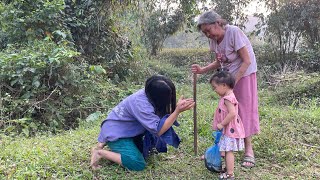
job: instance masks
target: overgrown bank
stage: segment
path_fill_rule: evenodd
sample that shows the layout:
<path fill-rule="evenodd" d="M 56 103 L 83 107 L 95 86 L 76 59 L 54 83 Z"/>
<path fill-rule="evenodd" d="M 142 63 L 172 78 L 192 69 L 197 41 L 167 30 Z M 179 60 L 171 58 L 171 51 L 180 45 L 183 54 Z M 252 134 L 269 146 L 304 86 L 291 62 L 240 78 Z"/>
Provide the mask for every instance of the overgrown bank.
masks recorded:
<path fill-rule="evenodd" d="M 154 155 L 149 158 L 147 169 L 141 172 L 129 172 L 118 166 L 109 162 L 101 161 L 103 168 L 95 173 L 89 167 L 90 148 L 95 144 L 100 125 L 105 115 L 98 116 L 89 122 L 83 123 L 75 130 L 66 131 L 58 135 L 44 135 L 31 138 L 20 137 L 16 138 L 2 137 L 0 151 L 0 178 L 17 179 L 93 179 L 121 179 L 130 177 L 132 179 L 209 179 L 216 178 L 218 174 L 213 174 L 206 170 L 203 162 L 199 160 L 199 156 L 205 149 L 212 144 L 211 133 L 211 120 L 218 98 L 212 91 L 208 84 L 199 83 L 198 88 L 198 122 L 199 134 L 198 138 L 199 155 L 194 156 L 193 147 L 193 127 L 192 112 L 186 112 L 179 117 L 180 127 L 175 128 L 182 141 L 179 149 L 169 148 L 169 153 Z M 257 166 L 248 172 L 243 171 L 240 167 L 241 153 L 237 154 L 236 175 L 243 179 L 320 179 L 320 140 L 320 110 L 318 105 L 313 102 L 317 99 L 302 103 L 298 106 L 291 104 L 276 103 L 282 91 L 286 91 L 287 87 L 280 83 L 276 89 L 260 89 L 259 93 L 260 105 L 259 109 L 261 125 L 261 133 L 253 138 L 257 161 Z M 178 96 L 183 94 L 187 97 L 192 97 L 192 83 L 177 83 Z M 295 80 L 290 83 L 300 83 L 301 88 L 309 83 Z"/>
<path fill-rule="evenodd" d="M 89 166 L 90 149 L 96 142 L 97 135 L 99 131 L 100 123 L 106 115 L 108 108 L 91 114 L 80 121 L 79 127 L 74 130 L 63 131 L 57 135 L 39 135 L 29 138 L 21 136 L 12 137 L 1 134 L 0 161 L 0 178 L 17 179 L 33 179 L 37 178 L 46 179 L 120 179 L 130 177 L 134 179 L 206 179 L 218 177 L 205 169 L 203 162 L 199 160 L 199 156 L 205 149 L 212 144 L 211 133 L 211 120 L 218 98 L 211 90 L 204 75 L 199 77 L 198 90 L 198 103 L 197 107 L 198 117 L 198 129 L 199 155 L 194 156 L 193 147 L 193 127 L 192 112 L 186 112 L 179 117 L 180 127 L 175 128 L 182 140 L 179 149 L 170 148 L 168 153 L 151 156 L 148 160 L 148 165 L 146 170 L 142 172 L 129 172 L 118 166 L 105 161 L 100 161 L 104 168 L 94 173 Z M 291 178 L 316 179 L 320 178 L 320 155 L 320 122 L 319 95 L 316 90 L 320 81 L 320 77 L 317 73 L 307 74 L 303 72 L 295 72 L 295 73 L 277 74 L 268 79 L 269 87 L 264 82 L 259 88 L 259 109 L 261 125 L 261 133 L 253 139 L 258 165 L 248 172 L 243 171 L 237 163 L 236 168 L 237 177 L 245 179 L 274 179 Z M 148 67 L 143 73 L 149 74 L 160 73 L 170 76 L 177 85 L 178 97 L 183 94 L 187 97 L 193 97 L 191 75 L 189 70 L 190 64 L 208 58 L 208 50 L 197 50 L 198 54 L 194 57 L 194 50 L 189 54 L 180 50 L 171 52 L 175 55 L 182 54 L 170 59 L 170 51 L 163 51 L 163 57 L 148 61 Z M 126 96 L 142 86 L 142 84 L 131 84 L 121 83 L 116 86 L 111 83 L 101 87 L 100 103 L 105 101 L 111 106 L 116 104 L 121 98 Z M 237 154 L 237 162 L 241 160 L 242 154 Z M 312 93 L 308 90 L 312 88 L 316 89 Z M 108 89 L 104 87 L 113 87 Z"/>

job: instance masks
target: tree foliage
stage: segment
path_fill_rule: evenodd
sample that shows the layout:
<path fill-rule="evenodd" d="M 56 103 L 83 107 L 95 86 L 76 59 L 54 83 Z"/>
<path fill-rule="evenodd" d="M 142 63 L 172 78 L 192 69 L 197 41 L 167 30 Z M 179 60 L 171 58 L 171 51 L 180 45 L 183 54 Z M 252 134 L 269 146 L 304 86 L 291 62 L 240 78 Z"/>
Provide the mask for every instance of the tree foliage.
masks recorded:
<path fill-rule="evenodd" d="M 62 34 L 61 32 L 67 31 L 63 21 L 63 14 L 60 14 L 64 7 L 64 1 L 60 0 L 46 1 L 17 0 L 15 1 L 6 1 L 6 3 L 1 3 L 0 7 L 1 13 L 0 19 L 1 25 L 1 34 L 0 38 L 2 43 L 1 47 L 5 48 L 7 44 L 24 44 L 28 42 L 37 39 L 42 39 L 47 36 L 53 36 L 53 32 L 57 39 Z"/>
<path fill-rule="evenodd" d="M 301 45 L 305 44 L 312 49 L 317 48 L 316 43 L 319 42 L 320 12 L 319 2 L 316 0 L 303 1 L 299 0 L 265 0 L 266 5 L 271 12 L 262 22 L 260 28 L 265 27 L 266 29 L 265 31 L 266 38 L 273 48 L 274 58 L 279 60 L 282 65 L 288 63 L 288 60 L 292 59 L 295 52 L 297 52 L 298 47 L 299 43 Z"/>
<path fill-rule="evenodd" d="M 117 2 L 109 1 L 90 1 L 82 0 L 72 1 L 54 0 L 50 1 L 44 0 L 16 0 L 14 1 L 1 1 L 0 6 L 0 20 L 1 24 L 0 39 L 1 46 L 0 59 L 0 112 L 1 118 L 0 129 L 4 129 L 6 133 L 23 131 L 27 136 L 36 130 L 49 129 L 53 131 L 75 127 L 79 123 L 78 118 L 83 117 L 89 113 L 105 108 L 109 103 L 105 100 L 101 100 L 101 95 L 112 100 L 117 94 L 110 96 L 108 88 L 101 86 L 108 83 L 108 78 L 119 79 L 124 79 L 129 72 L 131 53 L 127 39 L 123 37 L 117 32 L 111 12 Z M 96 85 L 92 86 L 94 81 Z"/>
<path fill-rule="evenodd" d="M 137 15 L 137 19 L 135 21 L 137 26 L 141 26 L 142 32 L 141 36 L 145 47 L 146 47 L 150 55 L 155 55 L 163 48 L 163 43 L 167 38 L 183 28 L 186 28 L 187 32 L 193 30 L 195 25 L 194 19 L 202 10 L 214 9 L 224 18 L 231 23 L 243 28 L 248 16 L 242 11 L 252 0 L 218 0 L 210 1 L 182 0 L 178 1 L 174 0 L 158 1 L 160 0 L 153 0 L 151 1 L 133 2 L 130 6 Z M 206 3 L 211 2 L 210 7 L 205 7 L 201 10 L 198 3 Z M 125 10 L 126 14 L 129 10 Z"/>
<path fill-rule="evenodd" d="M 102 64 L 107 70 L 109 77 L 113 78 L 115 75 L 123 79 L 127 74 L 127 68 L 129 65 L 131 57 L 131 53 L 128 46 L 129 42 L 117 32 L 113 22 L 111 10 L 113 6 L 112 1 L 95 1 L 79 0 L 75 1 L 67 0 L 56 0 L 50 1 L 38 0 L 34 1 L 16 0 L 1 4 L 1 18 L 0 16 L 2 30 L 0 34 L 1 46 L 6 48 L 6 45 L 11 43 L 22 44 L 35 39 L 42 39 L 48 36 L 56 42 L 65 39 L 74 45 L 79 52 L 84 56 L 86 60 L 92 64 Z"/>
<path fill-rule="evenodd" d="M 252 0 L 212 0 L 211 3 L 212 5 L 214 10 L 230 23 L 234 25 L 241 27 L 239 28 L 244 28 L 244 24 L 247 20 L 247 16 L 243 10 Z"/>
<path fill-rule="evenodd" d="M 104 64 L 110 77 L 119 76 L 122 80 L 128 74 L 127 67 L 129 67 L 131 56 L 129 42 L 126 38 L 121 36 L 117 31 L 117 29 L 114 25 L 114 21 L 112 17 L 112 8 L 113 6 L 112 1 L 103 1 L 105 0 L 95 1 L 79 0 L 75 1 L 69 0 L 65 0 L 66 7 L 64 10 L 66 17 L 65 21 L 67 26 L 71 33 L 72 39 L 78 50 L 80 52 L 84 55 L 91 64 Z"/>
<path fill-rule="evenodd" d="M 213 9 L 232 24 L 242 27 L 246 19 L 243 10 L 251 0 L 214 0 L 210 1 L 182 0 L 145 0 L 141 1 L 85 0 L 7 0 L 0 2 L 0 115 L 0 128 L 7 132 L 18 131 L 28 135 L 37 129 L 44 130 L 48 127 L 54 131 L 58 129 L 76 127 L 79 122 L 79 118 L 84 118 L 91 113 L 95 115 L 123 94 L 109 81 L 120 82 L 132 74 L 131 68 L 140 63 L 133 62 L 133 56 L 146 60 L 144 54 L 134 54 L 138 48 L 146 48 L 151 55 L 156 55 L 161 49 L 166 38 L 185 27 L 187 31 L 194 27 L 194 18 L 204 10 Z M 266 27 L 266 33 L 268 41 L 266 53 L 269 59 L 285 64 L 288 59 L 297 59 L 305 65 L 310 64 L 310 70 L 319 69 L 319 5 L 317 0 L 302 1 L 298 0 L 264 0 L 271 13 L 264 20 L 261 27 Z M 211 2 L 210 6 L 199 9 L 199 3 Z M 183 73 L 172 73 L 171 75 L 180 77 Z M 144 76 L 143 70 L 139 69 L 140 76 Z M 167 66 L 160 71 L 165 74 L 164 70 L 171 67 Z"/>
<path fill-rule="evenodd" d="M 159 50 L 161 49 L 166 38 L 174 33 L 179 30 L 180 27 L 182 26 L 185 19 L 184 18 L 181 11 L 176 11 L 174 15 L 169 15 L 160 10 L 158 10 L 150 15 L 145 25 L 144 33 L 145 37 L 145 41 L 147 48 L 148 48 L 151 55 L 156 55 Z"/>
<path fill-rule="evenodd" d="M 196 1 L 192 0 L 188 0 L 172 1 L 168 0 L 164 2 L 160 2 L 154 4 L 153 3 L 146 3 L 146 12 L 148 12 L 144 17 L 148 18 L 142 19 L 144 27 L 143 30 L 143 38 L 146 47 L 151 55 L 156 55 L 159 50 L 163 47 L 163 43 L 165 39 L 172 35 L 182 28 L 186 23 L 190 26 L 193 25 L 193 19 L 197 12 Z"/>
<path fill-rule="evenodd" d="M 63 124 L 74 123 L 74 119 L 69 119 L 66 121 L 65 117 L 68 113 L 62 109 L 68 107 L 68 103 L 73 104 L 74 99 L 71 98 L 72 94 L 76 94 L 79 89 L 81 77 L 81 72 L 79 68 L 73 64 L 74 60 L 73 57 L 79 55 L 75 50 L 62 44 L 59 45 L 49 40 L 47 41 L 35 41 L 25 45 L 19 46 L 13 45 L 9 45 L 6 50 L 0 53 L 1 61 L 0 60 L 1 96 L 1 119 L 5 120 L 3 125 L 7 125 L 12 123 L 17 126 L 24 122 L 18 119 L 32 119 L 39 125 L 55 128 L 65 128 Z M 32 125 L 32 127 L 26 126 L 25 130 L 32 128 L 38 129 Z M 11 132 L 11 129 L 7 129 L 6 132 Z"/>

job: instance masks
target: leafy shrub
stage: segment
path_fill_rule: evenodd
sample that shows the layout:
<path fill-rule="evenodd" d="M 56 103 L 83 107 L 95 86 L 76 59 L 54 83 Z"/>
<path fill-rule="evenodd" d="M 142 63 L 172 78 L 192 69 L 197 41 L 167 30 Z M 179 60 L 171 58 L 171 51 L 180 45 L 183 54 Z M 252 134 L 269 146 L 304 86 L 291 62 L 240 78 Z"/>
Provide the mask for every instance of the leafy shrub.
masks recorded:
<path fill-rule="evenodd" d="M 181 49 L 175 48 L 177 49 L 165 49 L 156 57 L 161 61 L 169 63 L 177 67 L 181 67 L 182 66 L 186 68 L 190 68 L 192 64 L 196 64 L 195 63 L 204 65 L 211 62 L 213 58 L 213 56 L 209 50 L 210 49 Z"/>
<path fill-rule="evenodd" d="M 302 69 L 302 66 L 301 66 L 296 53 L 293 53 L 284 55 L 282 56 L 288 58 L 282 61 L 279 56 L 279 51 L 273 49 L 270 44 L 264 44 L 262 45 L 258 45 L 254 46 L 254 50 L 257 62 L 258 70 L 257 77 L 258 75 L 258 82 L 260 87 L 267 87 L 273 84 L 273 75 L 285 74 L 289 72 L 293 72 Z"/>
<path fill-rule="evenodd" d="M 303 47 L 300 52 L 298 57 L 301 62 L 302 60 L 302 66 L 309 72 L 319 72 L 320 66 L 320 44 L 319 42 L 314 45 L 315 48 L 311 49 L 312 48 Z"/>
<path fill-rule="evenodd" d="M 43 0 L 28 1 L 20 0 L 16 0 L 14 1 L 6 1 L 1 3 L 0 7 L 1 14 L 0 18 L 3 34 L 1 34 L 0 39 L 6 41 L 5 47 L 8 44 L 19 43 L 23 44 L 27 41 L 32 41 L 35 39 L 42 39 L 47 36 L 55 36 L 55 38 L 59 39 L 63 36 L 67 36 L 63 33 L 68 31 L 66 24 L 63 22 L 64 18 L 63 10 L 64 8 L 64 0 L 41 1 Z"/>
<path fill-rule="evenodd" d="M 319 75 L 315 73 L 311 74 L 307 74 L 303 72 L 297 72 L 293 74 L 287 74 L 284 76 L 279 78 L 282 88 L 277 88 L 277 93 L 275 93 L 275 97 L 276 97 L 275 101 L 282 105 L 304 106 L 305 104 L 309 104 L 310 102 L 315 101 L 316 105 L 319 105 L 320 95 L 320 79 Z"/>
<path fill-rule="evenodd" d="M 11 45 L 4 51 L 0 53 L 1 104 L 1 119 L 5 121 L 0 126 L 6 133 L 18 133 L 23 132 L 27 135 L 31 134 L 36 131 L 45 130 L 57 131 L 70 128 L 77 127 L 78 123 L 78 118 L 84 118 L 91 112 L 107 108 L 118 96 L 120 90 L 116 88 L 109 82 L 100 80 L 106 72 L 101 66 L 90 66 L 78 57 L 79 53 L 72 48 L 65 45 L 65 43 L 56 44 L 48 39 L 44 41 L 35 41 L 25 46 L 19 47 L 15 45 Z M 98 85 L 92 85 L 94 81 Z"/>
<path fill-rule="evenodd" d="M 25 128 L 26 124 L 30 124 L 28 128 L 39 129 L 46 129 L 46 127 L 54 129 L 61 129 L 71 127 L 76 121 L 76 113 L 70 110 L 70 107 L 74 106 L 77 102 L 75 95 L 81 91 L 82 83 L 86 76 L 82 74 L 88 74 L 88 68 L 76 65 L 75 57 L 79 55 L 73 48 L 66 46 L 63 42 L 57 44 L 49 40 L 44 41 L 35 41 L 25 46 L 20 47 L 16 45 L 11 45 L 4 51 L 0 53 L 0 68 L 1 90 L 1 119 L 11 125 L 16 125 L 15 130 L 19 132 Z M 31 124 L 32 120 L 36 124 Z"/>
<path fill-rule="evenodd" d="M 1 2 L 0 7 L 1 16 L 0 17 L 1 24 L 0 39 L 0 47 L 4 48 L 9 44 L 23 44 L 48 37 L 56 42 L 63 40 L 68 41 L 81 54 L 84 59 L 92 65 L 102 65 L 106 70 L 108 77 L 113 78 L 119 78 L 123 81 L 128 74 L 128 70 L 132 59 L 132 54 L 130 48 L 130 41 L 126 38 L 120 35 L 114 25 L 112 18 L 110 2 L 101 0 L 99 1 L 90 1 L 82 0 L 78 1 L 60 0 L 46 1 L 40 0 L 30 1 L 19 0 L 15 1 L 9 1 Z"/>
<path fill-rule="evenodd" d="M 165 39 L 176 32 L 183 26 L 183 22 L 185 22 L 186 18 L 182 10 L 178 9 L 173 12 L 167 12 L 161 9 L 160 9 L 151 13 L 148 17 L 145 23 L 145 26 L 143 30 L 143 37 L 142 37 L 146 47 L 149 51 L 150 55 L 154 56 L 162 49 Z"/>
<path fill-rule="evenodd" d="M 65 0 L 65 17 L 64 21 L 67 25 L 72 37 L 72 41 L 75 45 L 78 51 L 85 57 L 86 61 L 93 65 L 100 65 L 105 68 L 109 78 L 123 80 L 129 75 L 130 66 L 132 61 L 131 42 L 125 37 L 120 34 L 118 29 L 115 25 L 112 15 L 112 5 L 117 6 L 115 1 L 113 2 L 101 0 L 95 1 L 91 1 L 83 0 L 77 1 Z"/>
<path fill-rule="evenodd" d="M 115 87 L 109 79 L 110 78 L 119 83 L 129 75 L 133 56 L 130 47 L 130 41 L 121 35 L 114 26 L 109 1 L 68 1 L 61 0 L 45 1 L 39 0 L 31 1 L 18 0 L 16 1 L 1 1 L 0 6 L 1 17 L 0 46 L 2 50 L 0 54 L 0 95 L 0 113 L 1 119 L 0 128 L 7 133 L 23 133 L 30 136 L 35 131 L 46 130 L 57 131 L 77 127 L 79 122 L 79 118 L 84 118 L 91 113 L 106 109 L 123 94 L 121 89 Z"/>

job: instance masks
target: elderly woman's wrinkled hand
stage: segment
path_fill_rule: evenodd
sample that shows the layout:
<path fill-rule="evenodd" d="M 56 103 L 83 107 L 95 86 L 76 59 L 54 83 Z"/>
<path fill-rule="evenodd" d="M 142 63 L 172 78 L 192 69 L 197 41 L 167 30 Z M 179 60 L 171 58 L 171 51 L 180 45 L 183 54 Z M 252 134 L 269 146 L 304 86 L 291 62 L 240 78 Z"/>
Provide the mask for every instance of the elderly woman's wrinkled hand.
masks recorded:
<path fill-rule="evenodd" d="M 203 73 L 202 72 L 202 68 L 197 64 L 193 64 L 191 67 L 191 69 L 192 73 L 199 74 Z"/>

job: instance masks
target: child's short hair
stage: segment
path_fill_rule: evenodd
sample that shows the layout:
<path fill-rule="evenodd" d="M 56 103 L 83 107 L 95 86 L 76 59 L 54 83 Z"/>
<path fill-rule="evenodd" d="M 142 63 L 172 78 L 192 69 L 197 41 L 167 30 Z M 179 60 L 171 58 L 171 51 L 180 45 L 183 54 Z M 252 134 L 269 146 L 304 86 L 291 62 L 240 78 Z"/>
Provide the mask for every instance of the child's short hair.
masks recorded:
<path fill-rule="evenodd" d="M 220 71 L 216 73 L 210 78 L 210 85 L 212 82 L 213 81 L 218 84 L 223 84 L 223 83 L 227 85 L 231 88 L 233 89 L 235 84 L 235 79 L 232 74 L 227 71 Z"/>

